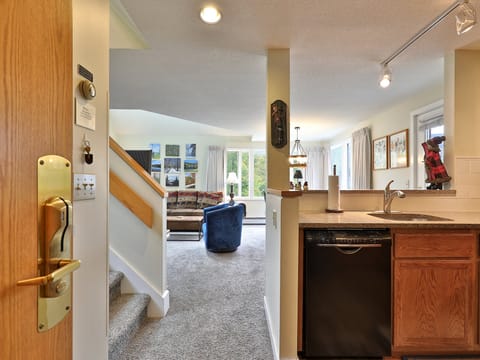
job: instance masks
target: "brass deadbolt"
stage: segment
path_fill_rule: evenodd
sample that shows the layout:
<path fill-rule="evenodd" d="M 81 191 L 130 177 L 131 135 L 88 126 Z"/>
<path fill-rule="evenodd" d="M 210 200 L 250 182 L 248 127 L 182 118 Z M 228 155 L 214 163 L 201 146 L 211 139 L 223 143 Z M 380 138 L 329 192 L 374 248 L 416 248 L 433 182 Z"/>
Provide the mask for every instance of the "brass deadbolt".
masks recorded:
<path fill-rule="evenodd" d="M 91 82 L 87 80 L 82 80 L 79 85 L 79 89 L 84 98 L 88 100 L 95 98 L 96 94 L 96 90 L 95 85 Z"/>

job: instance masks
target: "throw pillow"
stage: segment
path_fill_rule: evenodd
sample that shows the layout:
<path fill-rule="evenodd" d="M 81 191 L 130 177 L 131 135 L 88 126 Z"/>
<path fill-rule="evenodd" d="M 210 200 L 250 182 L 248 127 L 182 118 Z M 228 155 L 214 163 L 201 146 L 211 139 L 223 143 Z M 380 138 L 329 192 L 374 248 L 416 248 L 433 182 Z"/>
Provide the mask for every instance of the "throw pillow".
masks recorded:
<path fill-rule="evenodd" d="M 183 191 L 179 190 L 178 193 L 178 208 L 187 208 L 194 209 L 196 208 L 197 200 L 197 191 Z"/>
<path fill-rule="evenodd" d="M 211 206 L 216 205 L 223 201 L 223 192 L 205 192 L 204 196 L 201 203 L 201 208 L 203 208 Z"/>
<path fill-rule="evenodd" d="M 173 209 L 177 208 L 177 203 L 178 191 L 170 191 L 169 193 L 168 191 L 167 205 L 167 209 Z"/>

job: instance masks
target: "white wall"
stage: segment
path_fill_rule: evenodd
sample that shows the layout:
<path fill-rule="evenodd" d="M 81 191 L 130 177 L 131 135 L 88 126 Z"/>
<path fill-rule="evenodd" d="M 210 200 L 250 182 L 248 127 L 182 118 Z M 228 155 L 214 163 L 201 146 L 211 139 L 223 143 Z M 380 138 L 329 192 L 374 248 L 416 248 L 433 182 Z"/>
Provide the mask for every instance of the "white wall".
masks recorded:
<path fill-rule="evenodd" d="M 110 249 L 112 253 L 110 267 L 115 270 L 123 272 L 126 276 L 126 282 L 130 283 L 132 292 L 148 293 L 152 299 L 148 309 L 148 316 L 153 317 L 163 317 L 168 310 L 169 296 L 167 289 L 167 282 L 165 256 L 166 250 L 166 201 L 133 170 L 114 151 L 110 151 L 110 169 L 116 174 L 148 204 L 153 209 L 153 220 L 151 228 L 147 226 L 139 219 L 114 196 L 110 194 L 109 219 L 109 229 Z M 145 291 L 134 291 L 135 281 L 127 277 L 132 272 L 144 285 Z M 126 289 L 122 283 L 122 291 Z"/>
<path fill-rule="evenodd" d="M 160 184 L 168 191 L 185 188 L 183 164 L 185 158 L 185 144 L 196 144 L 196 157 L 191 159 L 198 159 L 198 171 L 196 177 L 196 190 L 205 190 L 206 178 L 206 170 L 208 154 L 208 148 L 210 145 L 223 146 L 227 148 L 265 149 L 265 143 L 261 142 L 251 142 L 248 138 L 244 137 L 219 136 L 213 135 L 201 135 L 187 134 L 183 136 L 175 135 L 168 135 L 168 128 L 164 129 L 163 134 L 159 134 L 125 135 L 118 135 L 115 126 L 115 117 L 118 110 L 112 113 L 110 132 L 111 136 L 126 150 L 135 149 L 149 149 L 149 144 L 154 143 L 161 144 L 161 156 L 162 160 L 165 156 L 165 144 L 180 145 L 180 157 L 182 161 L 182 169 L 180 173 L 180 187 L 165 187 L 165 178 L 164 165 L 162 161 L 161 181 Z M 255 200 L 239 200 L 247 205 L 247 217 L 263 217 L 265 213 L 265 203 L 263 199 Z M 228 190 L 225 193 L 225 199 L 229 199 L 228 194 Z"/>
<path fill-rule="evenodd" d="M 83 79 L 77 73 L 77 64 L 81 64 L 93 73 L 98 96 L 89 103 L 96 107 L 96 127 L 95 131 L 73 125 L 73 153 L 72 160 L 74 173 L 87 173 L 96 175 L 96 196 L 95 200 L 74 201 L 73 208 L 74 257 L 82 261 L 81 268 L 74 273 L 73 302 L 73 359 L 79 360 L 90 359 L 100 360 L 108 358 L 108 287 L 107 283 L 108 275 L 107 250 L 108 163 L 107 150 L 108 126 L 109 53 L 109 0 L 73 0 L 73 72 L 74 96 L 79 98 L 78 83 Z M 85 134 L 90 141 L 94 157 L 93 165 L 86 165 L 83 160 L 83 149 L 82 142 Z"/>
<path fill-rule="evenodd" d="M 280 222 L 282 214 L 281 209 L 281 197 L 271 195 L 267 194 L 266 238 L 265 241 L 265 290 L 264 303 L 266 315 L 272 347 L 275 360 L 279 359 L 280 329 L 280 272 L 281 266 L 280 262 L 281 248 L 281 231 Z M 276 223 L 274 223 L 274 215 L 276 219 Z"/>

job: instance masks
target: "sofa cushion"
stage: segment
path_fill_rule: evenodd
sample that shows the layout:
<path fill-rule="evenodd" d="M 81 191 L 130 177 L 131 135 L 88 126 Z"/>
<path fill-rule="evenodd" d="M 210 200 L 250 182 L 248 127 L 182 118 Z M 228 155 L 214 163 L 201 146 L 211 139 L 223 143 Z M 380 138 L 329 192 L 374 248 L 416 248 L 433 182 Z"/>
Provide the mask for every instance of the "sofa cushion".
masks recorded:
<path fill-rule="evenodd" d="M 168 210 L 167 211 L 167 216 L 202 216 L 203 214 L 203 210 L 201 209 L 170 209 Z"/>
<path fill-rule="evenodd" d="M 167 205 L 167 209 L 173 209 L 177 208 L 177 205 L 178 191 L 170 191 L 168 192 Z"/>
<path fill-rule="evenodd" d="M 197 207 L 197 191 L 186 191 L 180 190 L 178 191 L 178 195 L 177 208 L 180 209 L 196 209 Z"/>
<path fill-rule="evenodd" d="M 203 209 L 203 208 L 211 206 L 216 205 L 223 201 L 223 192 L 199 192 L 198 207 L 198 208 Z"/>

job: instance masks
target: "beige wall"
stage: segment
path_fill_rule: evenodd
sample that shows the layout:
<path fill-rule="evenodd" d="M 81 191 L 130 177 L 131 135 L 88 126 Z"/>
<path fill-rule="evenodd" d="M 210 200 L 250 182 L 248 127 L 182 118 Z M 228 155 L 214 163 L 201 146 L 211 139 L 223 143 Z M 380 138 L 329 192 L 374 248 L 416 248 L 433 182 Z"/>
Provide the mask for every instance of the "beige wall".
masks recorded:
<path fill-rule="evenodd" d="M 478 134 L 480 134 L 480 103 L 478 100 L 480 97 L 480 54 L 480 50 L 457 50 L 454 55 L 454 59 L 450 63 L 450 70 L 453 71 L 454 86 L 453 97 L 453 124 L 455 140 L 454 150 L 455 148 L 455 165 L 453 178 L 457 192 L 457 198 L 462 200 L 462 202 L 466 202 L 466 207 L 470 203 L 469 199 L 476 199 L 480 198 L 480 189 L 478 185 L 480 182 L 480 143 L 478 140 Z M 476 210 L 480 209 L 477 205 Z"/>
<path fill-rule="evenodd" d="M 412 95 L 400 103 L 396 104 L 373 116 L 361 122 L 356 126 L 348 131 L 334 138 L 330 143 L 331 145 L 342 142 L 351 137 L 352 132 L 364 127 L 370 127 L 372 140 L 381 137 L 409 128 L 410 135 L 409 150 L 410 159 L 409 157 L 410 166 L 406 168 L 379 170 L 372 171 L 372 189 L 383 189 L 389 180 L 394 180 L 394 187 L 404 189 L 416 187 L 413 183 L 413 149 L 414 145 L 412 139 L 413 132 L 411 120 L 411 113 L 416 110 L 426 106 L 444 98 L 444 85 L 442 81 L 432 86 Z"/>
<path fill-rule="evenodd" d="M 81 64 L 94 73 L 94 81 L 97 91 L 97 97 L 89 103 L 96 107 L 96 127 L 95 131 L 73 125 L 73 153 L 72 160 L 74 173 L 87 173 L 96 175 L 96 196 L 95 200 L 74 201 L 73 207 L 74 257 L 82 261 L 81 267 L 74 275 L 73 304 L 73 359 L 81 360 L 88 359 L 107 359 L 108 355 L 108 291 L 107 232 L 108 166 L 107 149 L 108 127 L 109 52 L 109 0 L 73 0 L 73 70 L 74 97 L 80 97 L 77 85 L 83 78 L 77 74 L 77 64 Z M 93 165 L 84 164 L 82 142 L 85 134 L 90 141 L 94 157 Z"/>
<path fill-rule="evenodd" d="M 458 140 L 455 145 L 455 156 L 480 156 L 480 142 L 478 138 L 480 131 L 480 85 L 480 51 L 468 50 L 457 50 L 455 53 L 455 92 L 454 96 L 455 106 L 455 136 Z"/>
<path fill-rule="evenodd" d="M 281 149 L 276 148 L 271 145 L 271 124 L 270 117 L 271 115 L 270 104 L 277 100 L 283 100 L 287 105 L 287 118 L 286 129 L 288 141 L 290 140 L 289 135 L 290 90 L 290 49 L 269 49 L 267 53 L 267 107 L 266 111 L 267 117 L 266 121 L 267 157 L 267 188 L 284 189 L 288 189 L 289 179 L 289 167 L 288 163 L 289 149 L 289 142 Z"/>

